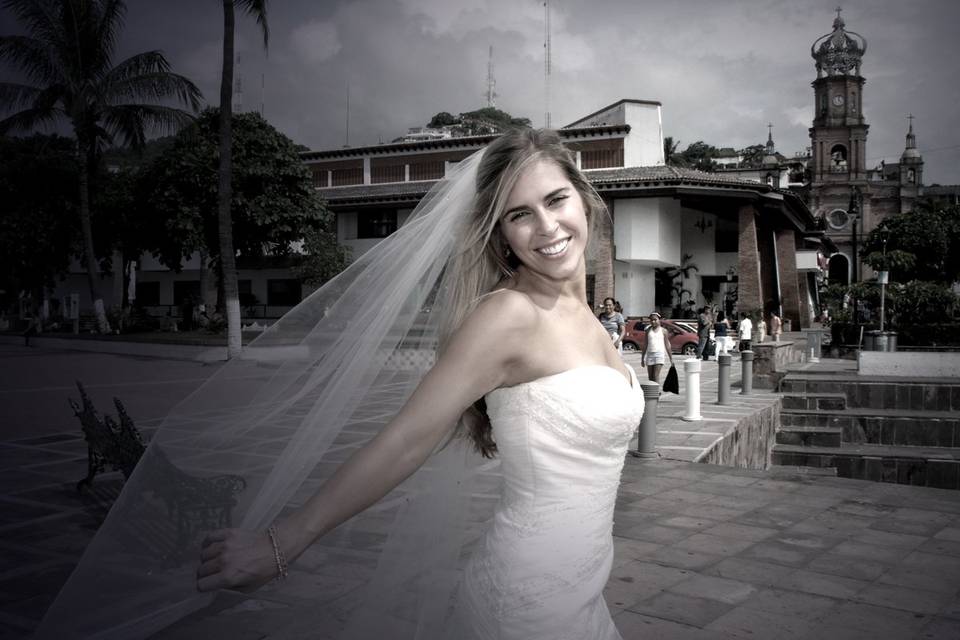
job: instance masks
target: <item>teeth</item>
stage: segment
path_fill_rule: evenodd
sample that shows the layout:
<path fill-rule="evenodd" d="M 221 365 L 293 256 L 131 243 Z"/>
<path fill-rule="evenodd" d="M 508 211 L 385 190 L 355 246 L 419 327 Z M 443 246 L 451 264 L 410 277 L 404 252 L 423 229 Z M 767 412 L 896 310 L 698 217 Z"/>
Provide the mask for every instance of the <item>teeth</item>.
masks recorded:
<path fill-rule="evenodd" d="M 568 246 L 569 239 L 565 239 L 551 246 L 538 249 L 538 251 L 546 255 L 555 255 L 560 253 Z"/>

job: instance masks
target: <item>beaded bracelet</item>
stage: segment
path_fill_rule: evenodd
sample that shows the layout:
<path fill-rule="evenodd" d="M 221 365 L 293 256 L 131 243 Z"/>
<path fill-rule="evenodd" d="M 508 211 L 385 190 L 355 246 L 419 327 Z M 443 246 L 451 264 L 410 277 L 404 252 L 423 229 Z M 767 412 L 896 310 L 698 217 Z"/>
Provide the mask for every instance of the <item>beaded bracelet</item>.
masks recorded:
<path fill-rule="evenodd" d="M 277 579 L 281 580 L 287 577 L 288 573 L 288 566 L 285 557 L 281 548 L 280 549 L 278 531 L 276 525 L 272 525 L 266 530 L 273 547 L 278 573 Z"/>

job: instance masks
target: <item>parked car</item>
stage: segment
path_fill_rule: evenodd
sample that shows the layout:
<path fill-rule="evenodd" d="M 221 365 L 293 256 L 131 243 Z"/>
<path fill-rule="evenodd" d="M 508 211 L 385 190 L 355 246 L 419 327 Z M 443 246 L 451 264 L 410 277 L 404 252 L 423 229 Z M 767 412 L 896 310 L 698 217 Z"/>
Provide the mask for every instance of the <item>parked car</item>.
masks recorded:
<path fill-rule="evenodd" d="M 695 355 L 698 342 L 696 331 L 670 320 L 661 319 L 661 324 L 668 332 L 673 354 L 677 353 L 685 355 Z M 623 341 L 623 348 L 625 352 L 643 351 L 646 343 L 646 329 L 649 323 L 648 318 L 644 317 L 637 318 L 633 317 L 626 320 L 627 329 Z M 705 348 L 708 356 L 712 351 L 712 343 Z"/>

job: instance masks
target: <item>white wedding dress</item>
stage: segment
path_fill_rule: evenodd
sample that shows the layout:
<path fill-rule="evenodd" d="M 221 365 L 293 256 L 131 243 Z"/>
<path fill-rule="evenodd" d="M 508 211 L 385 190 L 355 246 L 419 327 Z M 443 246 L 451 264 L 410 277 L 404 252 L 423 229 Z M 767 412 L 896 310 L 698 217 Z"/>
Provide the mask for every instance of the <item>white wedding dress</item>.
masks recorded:
<path fill-rule="evenodd" d="M 499 452 L 504 489 L 490 527 L 467 566 L 460 594 L 457 617 L 462 637 L 504 640 L 620 640 L 602 595 L 613 561 L 612 531 L 614 506 L 628 442 L 640 421 L 644 407 L 642 390 L 632 369 L 628 368 L 631 381 L 611 367 L 591 364 L 492 392 L 485 398 Z"/>

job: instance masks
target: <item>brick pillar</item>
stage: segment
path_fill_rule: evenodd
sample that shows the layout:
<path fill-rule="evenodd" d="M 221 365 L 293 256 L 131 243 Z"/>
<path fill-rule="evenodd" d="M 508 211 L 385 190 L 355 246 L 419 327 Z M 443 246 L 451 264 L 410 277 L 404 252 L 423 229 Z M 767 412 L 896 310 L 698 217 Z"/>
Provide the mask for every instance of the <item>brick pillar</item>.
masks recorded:
<path fill-rule="evenodd" d="M 595 275 L 594 300 L 600 302 L 606 297 L 615 297 L 615 287 L 613 267 L 614 252 L 612 218 L 612 202 L 606 201 L 609 213 L 605 212 L 600 214 L 598 219 L 594 223 L 591 230 L 597 235 L 592 243 L 593 267 L 592 271 Z"/>
<path fill-rule="evenodd" d="M 783 320 L 790 319 L 794 327 L 800 328 L 802 324 L 806 324 L 805 319 L 801 321 L 798 275 L 796 264 L 796 233 L 791 229 L 780 229 L 775 232 L 776 240 L 777 262 L 778 266 Z"/>
<path fill-rule="evenodd" d="M 762 297 L 760 271 L 760 260 L 757 237 L 756 210 L 752 204 L 740 206 L 739 213 L 738 272 L 738 291 L 737 314 L 757 310 L 762 310 Z"/>

